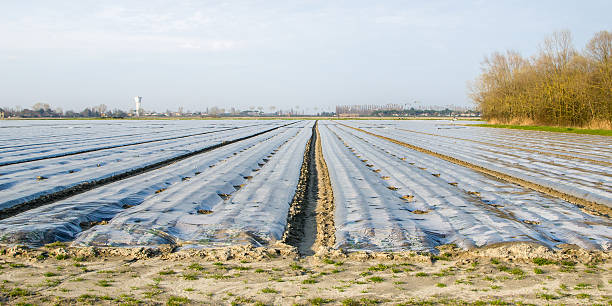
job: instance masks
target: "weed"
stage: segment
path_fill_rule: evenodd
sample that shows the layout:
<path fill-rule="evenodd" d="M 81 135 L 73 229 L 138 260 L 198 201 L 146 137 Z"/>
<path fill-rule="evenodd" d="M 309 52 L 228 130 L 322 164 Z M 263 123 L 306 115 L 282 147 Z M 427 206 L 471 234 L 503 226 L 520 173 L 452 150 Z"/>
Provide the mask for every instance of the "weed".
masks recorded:
<path fill-rule="evenodd" d="M 577 284 L 574 288 L 575 290 L 588 289 L 592 288 L 592 285 L 587 283 L 581 283 Z"/>
<path fill-rule="evenodd" d="M 290 265 L 290 266 L 292 270 L 304 270 L 304 268 L 296 263 L 295 262 Z"/>
<path fill-rule="evenodd" d="M 188 269 L 197 270 L 195 271 L 200 271 L 204 270 L 204 267 L 202 266 L 198 263 L 194 263 L 190 265 L 189 264 Z"/>
<path fill-rule="evenodd" d="M 334 301 L 330 299 L 318 298 L 313 298 L 308 300 L 309 303 L 314 306 L 317 306 L 333 302 Z"/>
<path fill-rule="evenodd" d="M 537 257 L 535 258 L 533 258 L 532 261 L 533 263 L 540 266 L 545 265 L 549 265 L 556 264 L 556 262 L 545 258 Z"/>
<path fill-rule="evenodd" d="M 322 261 L 323 263 L 328 264 L 335 264 L 335 261 L 332 260 L 328 258 L 324 258 Z"/>
<path fill-rule="evenodd" d="M 507 272 L 513 275 L 519 276 L 523 276 L 525 273 L 522 269 L 518 268 L 514 268 L 510 270 Z"/>
<path fill-rule="evenodd" d="M 370 281 L 375 283 L 379 283 L 384 281 L 384 278 L 376 276 L 369 278 Z"/>
<path fill-rule="evenodd" d="M 172 296 L 168 299 L 167 304 L 169 306 L 176 306 L 186 304 L 190 302 L 189 298 L 176 296 Z"/>
<path fill-rule="evenodd" d="M 551 300 L 558 299 L 559 297 L 552 294 L 543 293 L 540 293 L 536 296 L 539 298 L 547 300 Z"/>
<path fill-rule="evenodd" d="M 64 260 L 69 258 L 70 257 L 66 254 L 58 254 L 55 258 L 58 260 Z"/>
<path fill-rule="evenodd" d="M 31 295 L 31 292 L 25 289 L 17 288 L 15 288 L 8 292 L 9 297 L 26 296 Z"/>
<path fill-rule="evenodd" d="M 260 291 L 263 293 L 271 293 L 275 294 L 279 292 L 278 291 L 274 289 L 267 287 L 265 288 L 264 288 Z"/>
<path fill-rule="evenodd" d="M 569 267 L 574 267 L 576 264 L 576 262 L 567 260 L 564 260 L 559 262 L 562 266 Z"/>
<path fill-rule="evenodd" d="M 581 294 L 577 294 L 576 297 L 577 298 L 582 299 L 586 299 L 591 297 L 591 295 L 589 294 L 583 293 L 579 293 Z"/>
<path fill-rule="evenodd" d="M 371 271 L 384 271 L 388 269 L 390 267 L 381 263 L 375 266 L 370 267 L 368 270 Z"/>
<path fill-rule="evenodd" d="M 46 248 L 54 248 L 65 247 L 67 246 L 66 243 L 58 241 L 51 243 L 45 245 Z"/>
<path fill-rule="evenodd" d="M 183 276 L 184 279 L 187 280 L 197 280 L 199 275 L 196 273 L 184 273 Z"/>
<path fill-rule="evenodd" d="M 315 279 L 306 279 L 302 281 L 302 284 L 313 284 L 317 283 L 317 280 Z"/>

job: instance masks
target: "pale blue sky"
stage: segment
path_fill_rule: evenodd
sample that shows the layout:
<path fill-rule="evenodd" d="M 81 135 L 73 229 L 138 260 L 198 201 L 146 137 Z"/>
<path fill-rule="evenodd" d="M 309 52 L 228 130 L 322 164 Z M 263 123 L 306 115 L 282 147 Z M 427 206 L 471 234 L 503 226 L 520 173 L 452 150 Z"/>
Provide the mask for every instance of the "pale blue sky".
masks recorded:
<path fill-rule="evenodd" d="M 581 49 L 597 30 L 612 30 L 612 1 L 292 1 L 176 1 L 154 0 L 137 1 L 43 0 L 4 0 L 0 4 L 0 106 L 30 106 L 37 102 L 44 102 L 67 109 L 78 109 L 103 103 L 112 108 L 130 109 L 133 96 L 142 95 L 144 109 L 175 110 L 181 105 L 186 110 L 202 110 L 209 106 L 231 107 L 268 106 L 328 109 L 337 104 L 371 104 L 420 102 L 424 105 L 470 105 L 465 84 L 477 76 L 482 58 L 494 51 L 512 48 L 527 56 L 535 53 L 540 42 L 553 31 L 567 29 L 573 33 L 575 45 Z"/>

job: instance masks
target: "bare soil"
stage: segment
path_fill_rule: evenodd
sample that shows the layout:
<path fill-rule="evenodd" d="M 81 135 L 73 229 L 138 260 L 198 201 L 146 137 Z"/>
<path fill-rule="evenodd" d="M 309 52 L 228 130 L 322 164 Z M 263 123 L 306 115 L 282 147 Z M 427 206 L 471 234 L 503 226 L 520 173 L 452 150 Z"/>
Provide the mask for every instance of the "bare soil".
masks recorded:
<path fill-rule="evenodd" d="M 348 254 L 338 251 L 301 258 L 295 248 L 280 244 L 267 248 L 255 248 L 248 246 L 203 250 L 142 249 L 86 248 L 73 248 L 55 244 L 38 249 L 15 247 L 0 249 L 0 302 L 10 304 L 24 303 L 43 304 L 136 304 L 293 305 L 337 305 L 408 304 L 423 303 L 442 304 L 501 303 L 564 304 L 575 305 L 608 304 L 612 302 L 612 279 L 610 253 L 588 251 L 570 248 L 554 251 L 532 244 L 505 244 L 463 252 L 451 246 L 441 247 L 438 256 L 411 252 L 393 253 L 372 253 L 360 252 Z"/>

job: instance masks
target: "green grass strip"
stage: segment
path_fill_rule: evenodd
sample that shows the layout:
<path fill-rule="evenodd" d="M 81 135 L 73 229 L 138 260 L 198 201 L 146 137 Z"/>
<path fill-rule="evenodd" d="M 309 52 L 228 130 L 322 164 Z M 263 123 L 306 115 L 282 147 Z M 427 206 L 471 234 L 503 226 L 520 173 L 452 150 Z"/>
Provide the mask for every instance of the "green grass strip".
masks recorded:
<path fill-rule="evenodd" d="M 588 129 L 565 127 L 543 126 L 530 126 L 514 125 L 492 124 L 470 124 L 469 126 L 487 127 L 494 128 L 518 129 L 525 130 L 545 131 L 550 132 L 568 133 L 583 134 L 595 135 L 608 136 L 612 136 L 612 130 L 592 129 Z"/>

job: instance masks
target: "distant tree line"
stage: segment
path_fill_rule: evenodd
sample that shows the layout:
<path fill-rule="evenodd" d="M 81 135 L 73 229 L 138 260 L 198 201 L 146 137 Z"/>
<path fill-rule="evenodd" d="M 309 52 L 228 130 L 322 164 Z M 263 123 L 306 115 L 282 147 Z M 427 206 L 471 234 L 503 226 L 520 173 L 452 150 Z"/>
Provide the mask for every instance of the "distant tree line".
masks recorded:
<path fill-rule="evenodd" d="M 522 124 L 535 124 L 600 128 L 612 128 L 612 32 L 606 31 L 597 32 L 582 51 L 577 51 L 573 46 L 571 33 L 567 31 L 555 33 L 544 41 L 537 55 L 529 58 L 522 57 L 518 52 L 510 50 L 504 53 L 495 52 L 483 62 L 482 73 L 471 86 L 470 95 L 481 111 L 484 119 L 499 123 Z"/>
<path fill-rule="evenodd" d="M 376 111 L 372 113 L 372 116 L 388 117 L 395 116 L 405 116 L 416 117 L 420 116 L 427 117 L 443 117 L 460 116 L 464 116 L 475 117 L 480 116 L 480 112 L 476 110 L 466 110 L 462 111 L 452 110 L 448 108 L 443 109 L 439 110 L 433 109 L 421 109 L 409 108 L 411 109 L 399 110 L 392 110 Z"/>
<path fill-rule="evenodd" d="M 70 110 L 64 112 L 61 107 L 53 108 L 48 103 L 36 103 L 30 108 L 23 109 L 18 107 L 16 108 L 0 108 L 0 112 L 4 112 L 4 116 L 7 118 L 11 117 L 28 118 L 84 118 L 107 117 L 123 118 L 129 115 L 120 109 L 108 110 L 106 105 L 102 104 L 94 107 L 88 107 L 81 111 L 77 112 Z"/>

